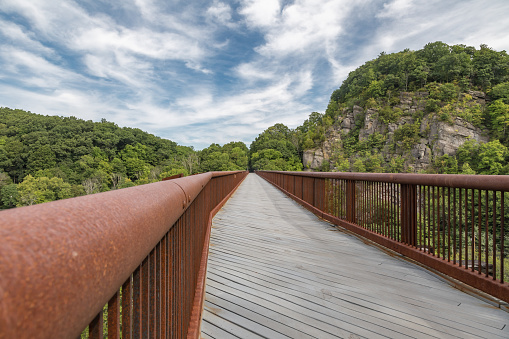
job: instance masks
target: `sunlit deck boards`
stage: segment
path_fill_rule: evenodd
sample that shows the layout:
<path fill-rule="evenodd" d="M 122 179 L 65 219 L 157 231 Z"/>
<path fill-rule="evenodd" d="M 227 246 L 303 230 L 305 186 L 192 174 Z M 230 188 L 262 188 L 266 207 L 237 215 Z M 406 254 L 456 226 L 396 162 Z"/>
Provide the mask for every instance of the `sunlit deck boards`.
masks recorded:
<path fill-rule="evenodd" d="M 209 253 L 205 304 L 202 325 L 203 338 L 370 338 L 509 338 L 509 314 L 488 304 L 455 289 L 424 269 L 389 255 L 323 222 L 256 175 L 250 174 L 238 190 L 214 219 Z"/>

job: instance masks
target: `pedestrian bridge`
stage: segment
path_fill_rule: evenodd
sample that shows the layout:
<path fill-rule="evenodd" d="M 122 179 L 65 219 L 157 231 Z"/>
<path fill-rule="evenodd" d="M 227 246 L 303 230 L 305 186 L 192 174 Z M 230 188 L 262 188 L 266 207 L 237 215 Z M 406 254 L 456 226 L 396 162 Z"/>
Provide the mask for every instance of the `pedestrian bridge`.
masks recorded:
<path fill-rule="evenodd" d="M 115 191 L 0 212 L 0 338 L 74 338 L 78 337 L 107 338 L 416 338 L 509 338 L 507 243 L 505 197 L 509 189 L 509 178 L 481 176 L 328 173 L 264 172 L 249 175 L 245 172 L 214 172 Z"/>

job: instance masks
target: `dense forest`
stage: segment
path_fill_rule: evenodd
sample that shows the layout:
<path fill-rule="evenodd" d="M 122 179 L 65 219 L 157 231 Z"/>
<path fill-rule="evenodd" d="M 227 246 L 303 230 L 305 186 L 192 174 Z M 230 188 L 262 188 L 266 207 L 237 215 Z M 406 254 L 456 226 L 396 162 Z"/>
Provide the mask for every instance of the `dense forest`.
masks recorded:
<path fill-rule="evenodd" d="M 234 142 L 221 146 L 214 144 L 199 152 L 190 147 L 179 146 L 175 142 L 157 137 L 135 128 L 122 128 L 104 119 L 100 122 L 86 121 L 72 117 L 43 116 L 21 110 L 0 108 L 0 209 L 29 205 L 133 186 L 158 181 L 165 177 L 180 173 L 187 175 L 214 170 L 233 170 L 246 169 L 248 164 L 248 148 L 244 143 Z"/>
<path fill-rule="evenodd" d="M 134 128 L 122 128 L 104 119 L 100 122 L 85 121 L 74 117 L 43 116 L 17 109 L 0 108 L 0 209 L 33 204 L 149 183 L 179 173 L 187 175 L 210 171 L 255 169 L 292 171 L 309 170 L 335 171 L 509 174 L 509 57 L 505 51 L 496 51 L 483 44 L 479 49 L 463 45 L 450 46 L 441 42 L 433 42 L 416 51 L 407 50 L 390 54 L 383 53 L 353 71 L 332 95 L 324 113 L 313 112 L 301 126 L 291 129 L 280 123 L 265 129 L 248 147 L 242 142 L 233 142 L 223 145 L 213 144 L 199 152 Z M 448 126 L 457 131 L 465 126 L 476 138 L 451 136 L 451 140 L 459 140 L 453 148 L 438 144 L 436 133 Z M 307 154 L 315 157 L 319 152 L 321 156 L 319 166 L 303 161 Z M 430 162 L 418 167 L 415 162 L 423 153 Z"/>

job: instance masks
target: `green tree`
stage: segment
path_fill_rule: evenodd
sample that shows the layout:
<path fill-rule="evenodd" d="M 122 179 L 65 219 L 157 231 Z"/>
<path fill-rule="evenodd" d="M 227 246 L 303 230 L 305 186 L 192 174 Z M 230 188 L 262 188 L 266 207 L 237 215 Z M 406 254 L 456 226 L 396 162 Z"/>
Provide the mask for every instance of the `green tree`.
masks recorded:
<path fill-rule="evenodd" d="M 506 157 L 508 153 L 507 147 L 501 144 L 499 140 L 495 140 L 487 143 L 482 143 L 479 147 L 479 156 L 478 154 L 479 162 L 477 167 L 478 169 L 478 174 L 486 174 L 495 175 L 502 174 L 501 172 L 503 168 L 506 163 Z"/>
<path fill-rule="evenodd" d="M 490 92 L 490 97 L 494 100 L 502 100 L 505 104 L 509 104 L 509 82 L 505 82 L 497 85 L 492 88 Z"/>
<path fill-rule="evenodd" d="M 18 199 L 18 194 L 17 185 L 15 184 L 9 184 L 2 187 L 1 186 L 0 193 L 0 201 L 3 208 L 11 208 L 16 206 Z"/>
<path fill-rule="evenodd" d="M 68 183 L 64 182 L 61 178 L 51 178 L 43 177 L 35 178 L 29 174 L 17 187 L 18 193 L 17 206 L 24 206 L 42 203 L 57 200 L 69 198 L 73 196 L 72 191 L 72 186 Z"/>
<path fill-rule="evenodd" d="M 506 132 L 509 125 L 509 104 L 503 103 L 505 102 L 501 99 L 496 100 L 490 105 L 488 110 L 490 115 L 491 121 L 495 135 L 503 139 L 507 138 L 506 137 Z"/>
<path fill-rule="evenodd" d="M 354 173 L 355 172 L 366 172 L 366 168 L 363 161 L 360 159 L 356 159 L 352 165 Z"/>
<path fill-rule="evenodd" d="M 297 147 L 293 141 L 293 137 L 295 132 L 291 130 L 286 126 L 282 124 L 277 124 L 268 128 L 262 133 L 251 143 L 250 150 L 250 167 L 254 169 L 276 169 L 287 171 L 295 171 L 302 170 L 302 162 Z M 316 122 L 322 120 L 322 116 L 318 113 L 310 116 L 309 124 L 312 125 Z"/>

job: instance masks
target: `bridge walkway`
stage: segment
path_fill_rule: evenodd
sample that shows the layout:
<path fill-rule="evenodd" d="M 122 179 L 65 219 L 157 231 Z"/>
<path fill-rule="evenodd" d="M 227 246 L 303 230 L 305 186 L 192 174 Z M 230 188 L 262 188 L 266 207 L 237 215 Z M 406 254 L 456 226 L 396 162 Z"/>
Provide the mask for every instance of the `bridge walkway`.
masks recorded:
<path fill-rule="evenodd" d="M 213 220 L 207 276 L 206 294 L 202 324 L 202 337 L 219 339 L 236 338 L 509 338 L 509 313 L 493 306 L 482 300 L 460 291 L 427 270 L 381 250 L 319 219 L 255 174 L 249 174 L 241 186 Z"/>

